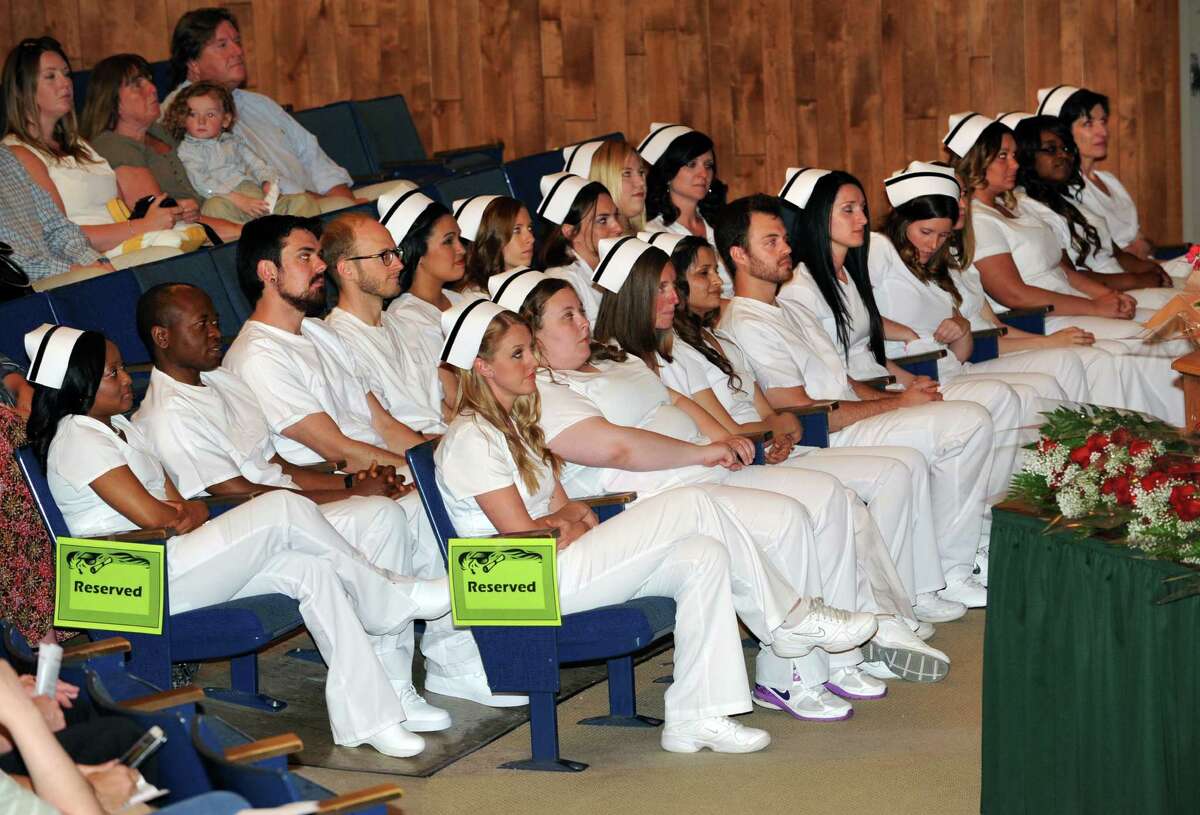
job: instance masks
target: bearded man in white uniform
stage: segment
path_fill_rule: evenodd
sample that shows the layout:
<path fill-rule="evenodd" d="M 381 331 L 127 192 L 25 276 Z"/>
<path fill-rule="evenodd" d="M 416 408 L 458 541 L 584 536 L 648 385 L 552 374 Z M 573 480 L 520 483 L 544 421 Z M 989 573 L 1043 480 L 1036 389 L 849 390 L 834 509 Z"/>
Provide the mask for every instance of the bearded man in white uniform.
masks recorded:
<path fill-rule="evenodd" d="M 745 351 L 769 402 L 777 409 L 827 399 L 840 399 L 840 408 L 829 415 L 832 447 L 895 445 L 913 447 L 922 453 L 929 465 L 935 531 L 942 556 L 943 576 L 918 575 L 919 591 L 929 590 L 929 582 L 945 577 L 941 596 L 974 607 L 986 605 L 986 591 L 972 576 L 976 551 L 981 539 L 988 479 L 994 453 L 992 420 L 985 409 L 971 402 L 942 403 L 935 383 L 919 385 L 897 394 L 882 392 L 847 377 L 842 359 L 815 318 L 797 304 L 776 300 L 777 289 L 792 276 L 791 252 L 777 199 L 759 194 L 730 203 L 716 230 L 719 252 L 734 274 L 735 291 L 720 324 Z"/>
<path fill-rule="evenodd" d="M 320 320 L 306 317 L 324 310 L 325 266 L 319 256 L 319 222 L 292 216 L 271 215 L 247 223 L 238 244 L 237 266 L 241 288 L 255 308 L 226 354 L 222 370 L 235 375 L 268 423 L 271 444 L 282 459 L 299 466 L 323 461 L 344 461 L 350 473 L 379 465 L 394 466 L 401 477 L 408 472 L 403 451 L 425 439 L 392 417 L 359 377 L 354 358 L 336 333 Z M 421 645 L 424 655 L 437 655 L 427 666 L 426 690 L 498 706 L 527 703 L 524 697 L 491 695 L 482 664 L 470 631 L 454 631 L 448 617 L 428 625 Z M 415 539 L 414 572 L 445 573 L 436 540 L 417 501 L 406 499 L 410 529 Z"/>

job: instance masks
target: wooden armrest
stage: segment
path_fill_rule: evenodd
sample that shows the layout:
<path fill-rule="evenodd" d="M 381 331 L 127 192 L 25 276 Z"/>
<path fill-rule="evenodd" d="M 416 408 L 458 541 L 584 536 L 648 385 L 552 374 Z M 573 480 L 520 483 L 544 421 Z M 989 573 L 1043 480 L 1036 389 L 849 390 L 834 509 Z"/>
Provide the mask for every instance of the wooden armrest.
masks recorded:
<path fill-rule="evenodd" d="M 292 754 L 299 752 L 303 749 L 303 743 L 299 737 L 293 733 L 285 733 L 279 735 L 241 745 L 226 748 L 223 754 L 225 759 L 232 763 L 250 763 Z"/>
<path fill-rule="evenodd" d="M 828 400 L 824 401 L 817 401 L 807 405 L 795 405 L 778 408 L 776 412 L 785 413 L 790 413 L 797 416 L 824 413 L 828 413 L 839 408 L 840 403 L 836 400 Z"/>
<path fill-rule="evenodd" d="M 162 710 L 180 705 L 202 701 L 205 697 L 203 690 L 197 686 L 190 685 L 125 700 L 120 703 L 122 707 L 140 712 L 152 712 Z"/>
<path fill-rule="evenodd" d="M 947 356 L 947 351 L 943 349 L 942 349 L 901 357 L 888 360 L 900 365 L 913 364 L 930 361 L 938 360 Z"/>
<path fill-rule="evenodd" d="M 637 500 L 637 493 L 633 491 L 608 493 L 574 499 L 593 508 L 604 506 L 625 505 Z"/>
<path fill-rule="evenodd" d="M 140 530 L 132 530 L 113 534 L 106 536 L 94 536 L 84 539 L 93 540 L 125 542 L 149 542 L 165 540 L 178 534 L 174 529 L 169 528 L 155 528 Z"/>
<path fill-rule="evenodd" d="M 1006 336 L 1008 332 L 1008 326 L 1001 326 L 992 328 L 971 331 L 973 338 L 980 339 Z"/>
<path fill-rule="evenodd" d="M 1020 317 L 1045 315 L 1053 312 L 1055 307 L 1051 304 L 1022 308 L 1012 308 L 999 313 L 997 316 L 1002 317 L 1010 316 L 1013 317 Z"/>
<path fill-rule="evenodd" d="M 298 465 L 300 469 L 317 473 L 333 473 L 344 470 L 347 465 L 346 461 L 339 460 L 337 461 L 329 461 L 319 462 L 308 465 Z"/>
<path fill-rule="evenodd" d="M 894 375 L 888 375 L 864 380 L 860 380 L 860 383 L 867 386 L 877 388 L 882 388 L 888 385 L 895 383 L 896 379 Z"/>
<path fill-rule="evenodd" d="M 433 152 L 434 158 L 438 158 L 474 152 L 480 152 L 498 149 L 503 150 L 504 146 L 504 141 L 493 142 L 456 148 L 451 148 Z"/>
<path fill-rule="evenodd" d="M 105 639 L 65 648 L 62 655 L 63 661 L 81 661 L 99 656 L 120 653 L 127 653 L 131 651 L 131 643 L 123 637 L 111 637 Z"/>
<path fill-rule="evenodd" d="M 238 505 L 250 500 L 255 497 L 264 494 L 268 490 L 258 490 L 249 492 L 204 496 L 194 500 L 201 500 L 205 505 L 209 507 L 225 505 Z"/>
<path fill-rule="evenodd" d="M 492 535 L 480 536 L 480 539 L 526 538 L 559 538 L 559 530 L 556 528 L 542 528 L 506 533 L 497 533 Z"/>
<path fill-rule="evenodd" d="M 403 790 L 397 785 L 390 783 L 386 783 L 371 787 L 365 788 L 324 800 L 318 803 L 317 812 L 324 813 L 333 813 L 380 803 L 396 799 L 403 794 Z"/>

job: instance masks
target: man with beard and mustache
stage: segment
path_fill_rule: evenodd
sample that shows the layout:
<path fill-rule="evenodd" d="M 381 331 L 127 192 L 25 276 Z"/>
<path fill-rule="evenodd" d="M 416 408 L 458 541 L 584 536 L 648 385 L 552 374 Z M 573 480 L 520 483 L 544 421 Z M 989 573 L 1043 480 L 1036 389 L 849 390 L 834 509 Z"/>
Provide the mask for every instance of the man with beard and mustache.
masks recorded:
<path fill-rule="evenodd" d="M 337 304 L 325 318 L 325 323 L 337 333 L 355 360 L 362 378 L 386 410 L 405 425 L 423 434 L 441 434 L 445 429 L 439 380 L 442 369 L 405 340 L 398 329 L 397 320 L 384 312 L 384 304 L 401 294 L 400 276 L 404 269 L 393 236 L 379 221 L 365 213 L 346 213 L 326 224 L 321 237 L 321 256 L 326 265 L 327 280 L 336 288 Z M 456 383 L 452 381 L 442 383 L 452 393 Z"/>
<path fill-rule="evenodd" d="M 728 204 L 716 228 L 718 250 L 734 276 L 735 295 L 724 310 L 720 325 L 742 347 L 769 402 L 775 408 L 811 404 L 817 397 L 840 399 L 840 406 L 829 417 L 831 447 L 894 445 L 916 448 L 929 464 L 934 531 L 943 565 L 956 560 L 946 556 L 957 548 L 968 549 L 972 559 L 983 532 L 988 482 L 993 456 L 993 426 L 988 412 L 974 403 L 942 402 L 935 383 L 898 392 L 877 391 L 847 378 L 842 358 L 815 316 L 798 303 L 777 299 L 778 288 L 792 278 L 793 264 L 779 199 L 756 194 Z M 944 598 L 976 607 L 986 604 L 985 590 L 957 591 L 971 579 L 968 573 L 918 575 L 917 594 L 941 590 Z"/>
<path fill-rule="evenodd" d="M 308 319 L 325 311 L 325 265 L 319 254 L 320 222 L 295 216 L 271 215 L 247 223 L 238 244 L 237 267 L 240 285 L 254 309 L 225 356 L 223 367 L 239 377 L 253 394 L 272 431 L 274 447 L 285 460 L 301 466 L 326 461 L 343 461 L 350 472 L 369 468 L 374 464 L 395 466 L 398 472 L 407 473 L 403 452 L 425 439 L 392 417 L 360 378 L 354 358 L 339 337 L 321 319 Z"/>

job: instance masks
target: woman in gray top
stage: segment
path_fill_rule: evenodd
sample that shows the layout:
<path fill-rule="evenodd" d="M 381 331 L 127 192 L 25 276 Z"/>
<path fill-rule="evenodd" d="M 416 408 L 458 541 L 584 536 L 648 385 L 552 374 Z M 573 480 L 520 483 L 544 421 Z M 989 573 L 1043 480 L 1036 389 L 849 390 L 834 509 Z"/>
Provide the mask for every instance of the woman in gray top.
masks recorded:
<path fill-rule="evenodd" d="M 81 126 L 95 150 L 109 162 L 116 173 L 118 188 L 126 204 L 132 209 L 138 200 L 149 195 L 168 195 L 175 199 L 183 211 L 185 220 L 207 224 L 224 240 L 237 240 L 242 226 L 216 212 L 200 213 L 204 200 L 191 185 L 185 169 L 175 153 L 177 142 L 157 123 L 160 107 L 149 64 L 143 57 L 133 54 L 119 54 L 105 58 L 95 65 L 88 85 Z"/>

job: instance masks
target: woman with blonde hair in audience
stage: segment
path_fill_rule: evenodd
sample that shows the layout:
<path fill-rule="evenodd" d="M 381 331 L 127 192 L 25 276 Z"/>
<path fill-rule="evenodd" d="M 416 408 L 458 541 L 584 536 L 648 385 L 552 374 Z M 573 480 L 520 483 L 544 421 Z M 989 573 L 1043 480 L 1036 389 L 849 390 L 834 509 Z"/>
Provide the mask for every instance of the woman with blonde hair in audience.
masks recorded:
<path fill-rule="evenodd" d="M 622 140 L 611 140 L 584 142 L 563 149 L 564 171 L 601 183 L 612 195 L 617 206 L 617 216 L 625 234 L 633 234 L 645 228 L 646 221 L 647 165 L 632 145 Z"/>
<path fill-rule="evenodd" d="M 133 219 L 120 197 L 113 168 L 78 133 L 74 110 L 70 65 L 60 44 L 50 37 L 23 40 L 7 55 L 2 80 L 6 114 L 4 143 L 14 153 L 36 183 L 43 187 L 69 219 L 80 225 L 92 246 L 112 258 L 127 255 L 118 265 L 128 265 L 168 256 L 198 247 L 206 238 L 201 230 L 175 229 L 185 218 L 183 210 L 164 196 L 155 198 L 142 218 Z M 129 253 L 149 247 L 153 250 L 135 255 Z"/>
<path fill-rule="evenodd" d="M 236 240 L 241 232 L 240 223 L 199 211 L 206 202 L 189 181 L 186 170 L 176 154 L 177 140 L 158 122 L 160 106 L 149 63 L 137 54 L 118 54 L 102 59 L 92 69 L 79 128 L 95 149 L 113 168 L 121 198 L 131 210 L 144 197 L 167 195 L 175 199 L 185 222 L 196 221 L 210 226 L 222 240 Z"/>
<path fill-rule="evenodd" d="M 461 231 L 461 237 L 467 244 L 464 278 L 454 287 L 459 291 L 480 292 L 486 296 L 488 278 L 495 274 L 532 265 L 536 242 L 530 213 L 519 200 L 505 196 L 479 195 L 453 202 L 452 212 Z"/>

